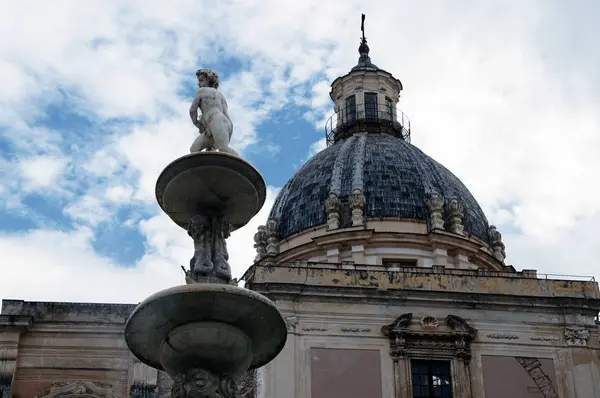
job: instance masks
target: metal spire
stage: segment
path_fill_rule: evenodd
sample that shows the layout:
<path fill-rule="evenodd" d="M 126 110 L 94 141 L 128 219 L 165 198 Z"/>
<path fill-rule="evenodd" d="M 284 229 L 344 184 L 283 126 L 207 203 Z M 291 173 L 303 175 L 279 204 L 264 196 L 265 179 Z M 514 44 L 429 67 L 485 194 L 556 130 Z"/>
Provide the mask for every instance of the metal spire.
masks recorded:
<path fill-rule="evenodd" d="M 365 14 L 361 14 L 361 29 L 362 35 L 360 45 L 358 50 L 359 52 L 359 57 L 358 64 L 351 70 L 377 70 L 378 68 L 376 65 L 372 64 L 369 54 L 370 51 L 365 34 L 364 24 L 365 20 Z"/>

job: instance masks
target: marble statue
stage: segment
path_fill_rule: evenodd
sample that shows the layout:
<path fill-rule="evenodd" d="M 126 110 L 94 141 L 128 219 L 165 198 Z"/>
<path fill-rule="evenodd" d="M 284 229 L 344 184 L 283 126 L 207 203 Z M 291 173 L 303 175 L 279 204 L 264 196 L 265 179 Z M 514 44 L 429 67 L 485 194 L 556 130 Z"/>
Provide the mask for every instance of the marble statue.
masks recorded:
<path fill-rule="evenodd" d="M 199 69 L 196 73 L 198 80 L 198 90 L 190 108 L 189 113 L 193 123 L 199 130 L 199 135 L 192 144 L 190 148 L 190 153 L 199 152 L 203 150 L 224 152 L 239 156 L 237 152 L 229 146 L 233 130 L 233 126 L 228 113 L 228 106 L 225 98 L 222 93 L 218 91 L 219 79 L 217 72 L 209 69 Z M 202 114 L 198 119 L 198 109 L 200 109 Z"/>

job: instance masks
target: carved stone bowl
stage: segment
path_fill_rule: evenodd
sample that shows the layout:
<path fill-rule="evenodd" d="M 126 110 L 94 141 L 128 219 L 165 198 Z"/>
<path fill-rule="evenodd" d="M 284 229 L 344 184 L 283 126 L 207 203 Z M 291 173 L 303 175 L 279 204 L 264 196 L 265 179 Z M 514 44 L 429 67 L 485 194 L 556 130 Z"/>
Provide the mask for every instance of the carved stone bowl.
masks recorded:
<path fill-rule="evenodd" d="M 232 231 L 240 228 L 247 224 L 258 212 L 263 205 L 266 197 L 266 185 L 262 176 L 251 164 L 239 157 L 230 154 L 218 152 L 199 152 L 186 155 L 175 160 L 164 169 L 157 181 L 155 192 L 158 203 L 165 213 L 178 225 L 187 230 L 189 218 L 197 214 L 209 214 L 213 212 L 225 213 L 231 224 Z"/>
<path fill-rule="evenodd" d="M 283 348 L 287 337 L 287 331 L 285 322 L 279 311 L 273 303 L 265 297 L 255 292 L 232 285 L 212 284 L 189 284 L 166 289 L 151 296 L 137 306 L 128 320 L 125 329 L 125 337 L 128 347 L 139 360 L 154 368 L 164 370 L 173 377 L 193 368 L 201 368 L 218 375 L 226 375 L 235 378 L 248 370 L 260 367 L 273 360 Z"/>

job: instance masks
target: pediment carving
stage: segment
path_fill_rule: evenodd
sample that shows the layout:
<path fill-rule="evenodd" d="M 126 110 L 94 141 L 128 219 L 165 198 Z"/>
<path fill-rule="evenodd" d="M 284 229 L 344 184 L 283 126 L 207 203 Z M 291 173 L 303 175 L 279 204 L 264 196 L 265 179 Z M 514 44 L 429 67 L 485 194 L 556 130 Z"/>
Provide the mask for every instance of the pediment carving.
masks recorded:
<path fill-rule="evenodd" d="M 477 330 L 469 325 L 463 318 L 450 314 L 445 319 L 445 326 L 443 330 L 437 327 L 431 328 L 421 326 L 418 331 L 410 328 L 413 313 L 407 313 L 399 316 L 390 324 L 382 327 L 382 332 L 390 341 L 390 354 L 394 360 L 412 355 L 455 357 L 467 360 L 471 357 L 471 343 L 475 338 Z M 426 317 L 426 323 L 431 323 L 433 317 Z"/>
<path fill-rule="evenodd" d="M 113 393 L 113 387 L 109 384 L 84 380 L 74 380 L 68 381 L 53 383 L 49 389 L 33 398 L 113 398 L 118 398 Z"/>

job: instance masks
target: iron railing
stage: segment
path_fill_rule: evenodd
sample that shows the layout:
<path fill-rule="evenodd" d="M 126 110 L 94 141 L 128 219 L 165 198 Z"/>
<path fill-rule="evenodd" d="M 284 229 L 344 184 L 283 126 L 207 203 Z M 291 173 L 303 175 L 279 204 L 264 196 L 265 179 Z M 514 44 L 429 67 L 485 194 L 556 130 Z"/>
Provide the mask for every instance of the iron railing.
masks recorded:
<path fill-rule="evenodd" d="M 356 133 L 362 132 L 373 133 L 386 134 L 394 136 L 410 142 L 410 136 L 411 132 L 410 121 L 405 114 L 393 106 L 364 103 L 348 106 L 339 110 L 328 119 L 325 125 L 326 141 L 328 146 L 334 143 L 349 137 Z"/>

